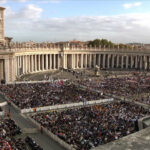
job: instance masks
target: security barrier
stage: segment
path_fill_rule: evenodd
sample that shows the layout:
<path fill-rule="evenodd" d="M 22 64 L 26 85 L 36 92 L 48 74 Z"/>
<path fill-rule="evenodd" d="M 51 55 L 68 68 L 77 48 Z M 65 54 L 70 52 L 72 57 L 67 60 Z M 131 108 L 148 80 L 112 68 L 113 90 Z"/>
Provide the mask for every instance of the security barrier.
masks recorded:
<path fill-rule="evenodd" d="M 109 99 L 103 99 L 91 101 L 86 101 L 77 103 L 65 104 L 50 106 L 41 107 L 37 107 L 35 110 L 35 108 L 23 109 L 22 108 L 21 113 L 24 113 L 22 114 L 27 113 L 38 112 L 42 111 L 55 110 L 69 108 L 81 106 L 85 106 L 99 104 L 104 103 L 111 102 L 115 99 L 111 98 Z"/>

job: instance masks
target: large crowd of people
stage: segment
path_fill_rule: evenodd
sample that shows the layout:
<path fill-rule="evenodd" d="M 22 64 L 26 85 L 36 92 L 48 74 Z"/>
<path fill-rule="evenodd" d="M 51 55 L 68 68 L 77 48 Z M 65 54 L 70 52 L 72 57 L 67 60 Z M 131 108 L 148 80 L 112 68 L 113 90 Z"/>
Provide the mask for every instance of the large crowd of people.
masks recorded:
<path fill-rule="evenodd" d="M 14 120 L 13 120 L 9 118 L 4 118 L 2 119 L 1 117 L 0 122 L 0 150 L 28 150 L 27 144 L 32 150 L 43 150 L 33 139 L 28 136 L 25 139 L 25 140 L 21 138 L 16 138 L 16 136 L 20 135 L 22 133 L 20 128 L 15 124 Z"/>
<path fill-rule="evenodd" d="M 44 149 L 40 147 L 31 137 L 27 136 L 25 139 L 25 141 L 29 146 L 32 150 L 42 150 Z"/>
<path fill-rule="evenodd" d="M 21 134 L 21 132 L 20 128 L 16 125 L 14 121 L 8 118 L 4 118 L 6 119 L 0 119 L 0 149 L 3 150 L 27 150 L 26 146 L 22 139 L 21 138 L 17 139 L 16 139 L 13 137 L 19 134 Z"/>
<path fill-rule="evenodd" d="M 143 117 L 150 115 L 150 110 L 146 110 L 141 107 L 136 105 L 133 102 L 129 103 L 125 102 L 114 102 L 107 104 L 71 109 L 50 112 L 46 112 L 32 115 L 32 118 L 38 122 L 41 126 L 46 128 L 63 140 L 78 150 L 89 150 L 89 149 L 118 139 L 122 137 L 138 131 L 138 120 Z M 130 97 L 134 101 L 150 105 L 150 76 L 138 73 L 134 74 L 130 74 L 130 76 L 112 77 L 107 77 L 103 79 L 97 78 L 73 81 L 70 80 L 65 82 L 62 80 L 43 83 L 28 83 L 20 84 L 0 85 L 0 92 L 9 98 L 8 105 L 12 102 L 16 105 L 21 109 L 56 105 L 59 104 L 64 104 L 80 102 L 87 102 L 85 101 L 104 99 L 103 93 L 105 95 L 114 95 L 123 97 L 129 99 Z M 26 144 L 21 138 L 17 139 L 13 137 L 21 133 L 21 129 L 17 126 L 13 120 L 4 118 L 6 119 L 0 119 L 0 149 L 9 150 L 27 150 L 26 143 L 34 150 L 43 150 L 32 138 L 28 137 L 25 139 Z M 82 76 L 82 74 L 77 72 L 73 71 L 73 75 L 77 76 Z M 82 89 L 82 85 L 86 87 Z M 101 93 L 96 91 L 96 90 L 101 91 Z M 0 111 L 2 111 L 1 106 Z M 136 94 L 136 98 L 134 97 Z"/>
<path fill-rule="evenodd" d="M 22 109 L 27 108 L 33 108 L 38 107 L 49 106 L 59 104 L 63 104 L 77 102 L 93 100 L 98 100 L 104 98 L 103 96 L 96 92 L 93 92 L 87 89 L 85 90 L 80 88 L 75 85 L 70 83 L 71 82 L 67 82 L 59 81 L 61 82 L 53 83 L 48 82 L 46 83 L 40 83 L 28 84 L 24 84 L 6 85 L 0 86 L 0 91 L 5 94 L 8 98 L 20 108 Z"/>
<path fill-rule="evenodd" d="M 150 89 L 150 76 L 146 76 L 143 74 L 133 74 L 129 76 L 116 77 L 101 79 L 95 79 L 79 80 L 78 83 L 87 87 L 98 90 L 104 93 L 105 94 L 109 94 L 118 96 L 122 96 L 126 98 L 132 98 L 134 94 L 135 95 L 139 95 L 143 93 L 149 93 Z M 147 99 L 148 103 L 150 103 L 149 99 Z M 143 101 L 139 99 L 139 101 L 140 101 L 142 102 Z"/>
<path fill-rule="evenodd" d="M 74 147 L 75 149 L 80 150 L 89 150 L 89 149 L 118 139 L 122 137 L 138 131 L 138 119 L 139 119 L 148 115 L 150 115 L 150 112 L 134 104 L 130 104 L 125 102 L 112 102 L 114 103 L 100 105 L 81 108 L 72 109 L 68 109 L 63 111 L 57 111 L 41 113 L 33 115 L 32 114 L 32 118 L 42 125 L 42 126 L 46 128 L 63 140 Z"/>

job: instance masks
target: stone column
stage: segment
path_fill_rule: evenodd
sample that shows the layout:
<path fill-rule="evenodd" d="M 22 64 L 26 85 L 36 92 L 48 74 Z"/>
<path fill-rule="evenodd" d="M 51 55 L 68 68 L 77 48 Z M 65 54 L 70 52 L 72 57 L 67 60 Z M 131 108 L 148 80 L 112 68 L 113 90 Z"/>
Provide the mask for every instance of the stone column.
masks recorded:
<path fill-rule="evenodd" d="M 144 56 L 144 70 L 147 70 L 147 58 L 148 57 Z"/>
<path fill-rule="evenodd" d="M 30 69 L 31 71 L 30 66 L 30 55 L 28 55 L 28 70 L 29 74 L 31 72 Z"/>
<path fill-rule="evenodd" d="M 33 55 L 31 55 L 31 65 L 32 63 L 31 68 L 31 72 L 35 71 L 34 70 L 34 64 L 33 59 Z"/>
<path fill-rule="evenodd" d="M 111 68 L 114 68 L 114 55 L 112 53 L 112 57 Z"/>
<path fill-rule="evenodd" d="M 24 75 L 26 73 L 26 69 L 25 64 L 26 66 L 25 57 L 24 55 L 23 58 L 23 67 L 24 73 L 23 71 Z"/>
<path fill-rule="evenodd" d="M 50 65 L 50 71 L 52 68 L 52 54 L 50 54 L 50 61 L 49 59 L 50 63 L 49 61 Z"/>
<path fill-rule="evenodd" d="M 20 75 L 23 74 L 23 70 L 22 67 L 23 69 L 23 64 L 21 63 L 23 63 L 22 59 L 23 59 L 21 55 L 20 57 Z"/>
<path fill-rule="evenodd" d="M 85 54 L 85 68 L 87 68 L 87 62 L 88 64 L 87 58 L 87 54 Z"/>
<path fill-rule="evenodd" d="M 66 66 L 66 57 L 64 53 L 63 58 L 63 68 L 67 67 Z"/>
<path fill-rule="evenodd" d="M 24 57 L 24 74 L 26 74 L 26 54 Z"/>
<path fill-rule="evenodd" d="M 37 55 L 35 55 L 35 72 L 37 72 Z"/>
<path fill-rule="evenodd" d="M 121 69 L 125 68 L 124 67 L 123 64 L 124 66 L 124 56 L 121 56 Z"/>
<path fill-rule="evenodd" d="M 138 60 L 136 55 L 135 57 L 135 67 L 137 70 L 138 66 Z"/>
<path fill-rule="evenodd" d="M 85 54 L 83 54 L 83 68 L 85 68 L 86 61 L 85 56 Z"/>
<path fill-rule="evenodd" d="M 74 54 L 74 67 L 76 70 L 76 54 Z"/>
<path fill-rule="evenodd" d="M 74 68 L 74 56 L 73 55 L 75 54 L 72 54 L 71 57 L 72 63 L 71 61 L 72 65 L 71 66 L 73 70 Z"/>
<path fill-rule="evenodd" d="M 5 78 L 6 83 L 9 82 L 9 73 L 10 75 L 9 70 L 10 72 L 9 63 L 9 59 L 5 59 L 4 61 L 5 63 L 4 67 L 5 65 L 4 69 L 5 68 L 4 72 Z"/>
<path fill-rule="evenodd" d="M 140 69 L 144 69 L 141 67 L 143 67 L 143 63 L 142 56 L 140 56 Z"/>
<path fill-rule="evenodd" d="M 73 66 L 74 70 L 76 67 L 75 63 L 76 64 L 75 54 L 73 54 Z"/>
<path fill-rule="evenodd" d="M 28 73 L 30 73 L 30 56 L 29 54 L 27 58 L 28 64 Z"/>
<path fill-rule="evenodd" d="M 78 70 L 78 54 L 76 54 L 76 67 Z"/>
<path fill-rule="evenodd" d="M 44 67 L 44 55 L 42 55 L 42 71 L 45 70 Z"/>
<path fill-rule="evenodd" d="M 16 74 L 18 77 L 18 57 L 17 55 L 15 61 L 16 59 Z"/>
<path fill-rule="evenodd" d="M 81 54 L 81 69 L 83 69 L 83 54 Z"/>
<path fill-rule="evenodd" d="M 26 68 L 27 68 L 26 72 L 29 73 L 29 64 L 28 55 L 26 55 L 26 59 L 27 63 L 25 64 L 27 64 Z"/>
<path fill-rule="evenodd" d="M 10 59 L 8 60 L 12 62 L 10 63 L 9 64 L 9 73 L 10 71 L 9 76 L 9 81 L 14 81 L 15 80 L 17 75 L 16 72 L 17 69 L 16 64 L 16 59 L 17 58 L 13 57 Z M 18 67 L 19 65 L 19 56 L 18 58 Z M 17 70 L 19 71 L 19 69 Z M 18 73 L 19 73 L 20 72 L 18 72 Z"/>
<path fill-rule="evenodd" d="M 56 69 L 56 57 L 55 59 L 56 55 L 54 53 L 53 56 L 53 65 L 54 63 L 53 69 Z"/>
<path fill-rule="evenodd" d="M 134 59 L 133 61 L 133 56 L 131 56 L 131 67 L 133 70 Z"/>
<path fill-rule="evenodd" d="M 28 55 L 25 56 L 26 68 L 26 73 L 28 73 Z"/>
<path fill-rule="evenodd" d="M 18 58 L 17 61 L 17 65 L 18 63 L 16 71 L 17 70 L 18 70 L 17 73 L 18 71 L 17 76 L 21 75 L 20 74 L 20 56 L 16 57 Z"/>
<path fill-rule="evenodd" d="M 41 62 L 40 57 L 40 53 L 38 56 L 38 71 L 42 70 L 41 69 L 41 65 L 40 60 Z"/>
<path fill-rule="evenodd" d="M 68 69 L 68 63 L 67 54 L 65 54 L 65 68 Z"/>
<path fill-rule="evenodd" d="M 92 59 L 92 54 L 90 54 L 89 62 L 89 66 L 91 69 Z"/>
<path fill-rule="evenodd" d="M 74 69 L 76 69 L 76 58 L 74 53 Z"/>
<path fill-rule="evenodd" d="M 129 57 L 130 56 L 126 56 L 126 69 L 128 69 Z"/>
<path fill-rule="evenodd" d="M 94 69 L 96 65 L 96 54 L 94 54 L 94 58 L 93 63 Z"/>
<path fill-rule="evenodd" d="M 106 56 L 107 55 L 103 54 L 103 68 L 105 68 L 105 64 L 106 58 L 105 60 Z"/>
<path fill-rule="evenodd" d="M 17 56 L 16 59 L 16 75 L 19 76 L 19 56 Z"/>
<path fill-rule="evenodd" d="M 58 53 L 58 68 L 57 69 L 61 68 L 60 67 L 60 55 Z"/>
<path fill-rule="evenodd" d="M 20 69 L 22 65 L 21 60 L 21 56 L 19 56 L 19 67 Z"/>
<path fill-rule="evenodd" d="M 117 69 L 119 66 L 119 57 L 121 56 L 117 55 Z"/>
<path fill-rule="evenodd" d="M 110 66 L 110 55 L 108 53 L 107 60 L 107 67 L 109 70 Z"/>
<path fill-rule="evenodd" d="M 98 65 L 101 69 L 101 54 L 99 54 L 99 58 L 98 61 L 99 59 Z"/>
<path fill-rule="evenodd" d="M 46 54 L 46 70 L 48 70 L 48 54 Z"/>
<path fill-rule="evenodd" d="M 28 71 L 28 64 L 27 55 L 25 56 L 26 62 L 26 74 Z"/>
<path fill-rule="evenodd" d="M 28 55 L 28 71 L 31 72 L 31 62 L 30 57 L 32 56 Z"/>
<path fill-rule="evenodd" d="M 24 74 L 24 56 L 22 56 L 22 74 Z"/>

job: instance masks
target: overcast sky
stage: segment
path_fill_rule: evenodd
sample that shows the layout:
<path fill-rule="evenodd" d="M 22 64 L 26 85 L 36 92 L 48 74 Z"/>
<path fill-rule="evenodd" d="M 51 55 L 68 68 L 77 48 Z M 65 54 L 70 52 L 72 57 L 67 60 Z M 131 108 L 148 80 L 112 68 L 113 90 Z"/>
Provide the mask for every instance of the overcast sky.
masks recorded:
<path fill-rule="evenodd" d="M 5 36 L 13 37 L 15 41 L 30 41 L 28 40 L 37 41 L 60 41 L 73 40 L 73 39 L 86 41 L 87 40 L 92 40 L 96 38 L 105 38 L 117 43 L 121 42 L 122 43 L 139 42 L 146 43 L 150 43 L 150 1 L 148 0 L 89 0 L 0 0 L 0 6 L 6 7 L 5 16 Z"/>

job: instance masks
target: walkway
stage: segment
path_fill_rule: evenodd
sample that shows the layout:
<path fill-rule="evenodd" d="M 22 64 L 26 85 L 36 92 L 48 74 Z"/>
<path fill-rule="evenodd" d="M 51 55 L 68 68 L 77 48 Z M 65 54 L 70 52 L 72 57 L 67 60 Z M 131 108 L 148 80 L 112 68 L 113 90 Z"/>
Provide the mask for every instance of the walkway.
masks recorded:
<path fill-rule="evenodd" d="M 38 144 L 45 150 L 66 150 L 46 135 L 45 134 L 41 134 L 39 130 L 37 128 L 29 119 L 24 117 L 20 114 L 18 110 L 16 110 L 13 106 L 9 106 L 8 105 L 3 108 L 3 109 L 7 111 L 9 110 L 8 106 L 9 107 L 10 107 L 10 113 L 11 111 L 12 118 L 21 129 L 23 132 L 24 133 L 20 136 L 23 138 L 27 136 L 28 135 L 33 138 L 34 138 L 34 139 L 37 143 Z M 0 96 L 0 102 L 4 102 L 5 100 L 3 96 L 1 94 Z"/>

